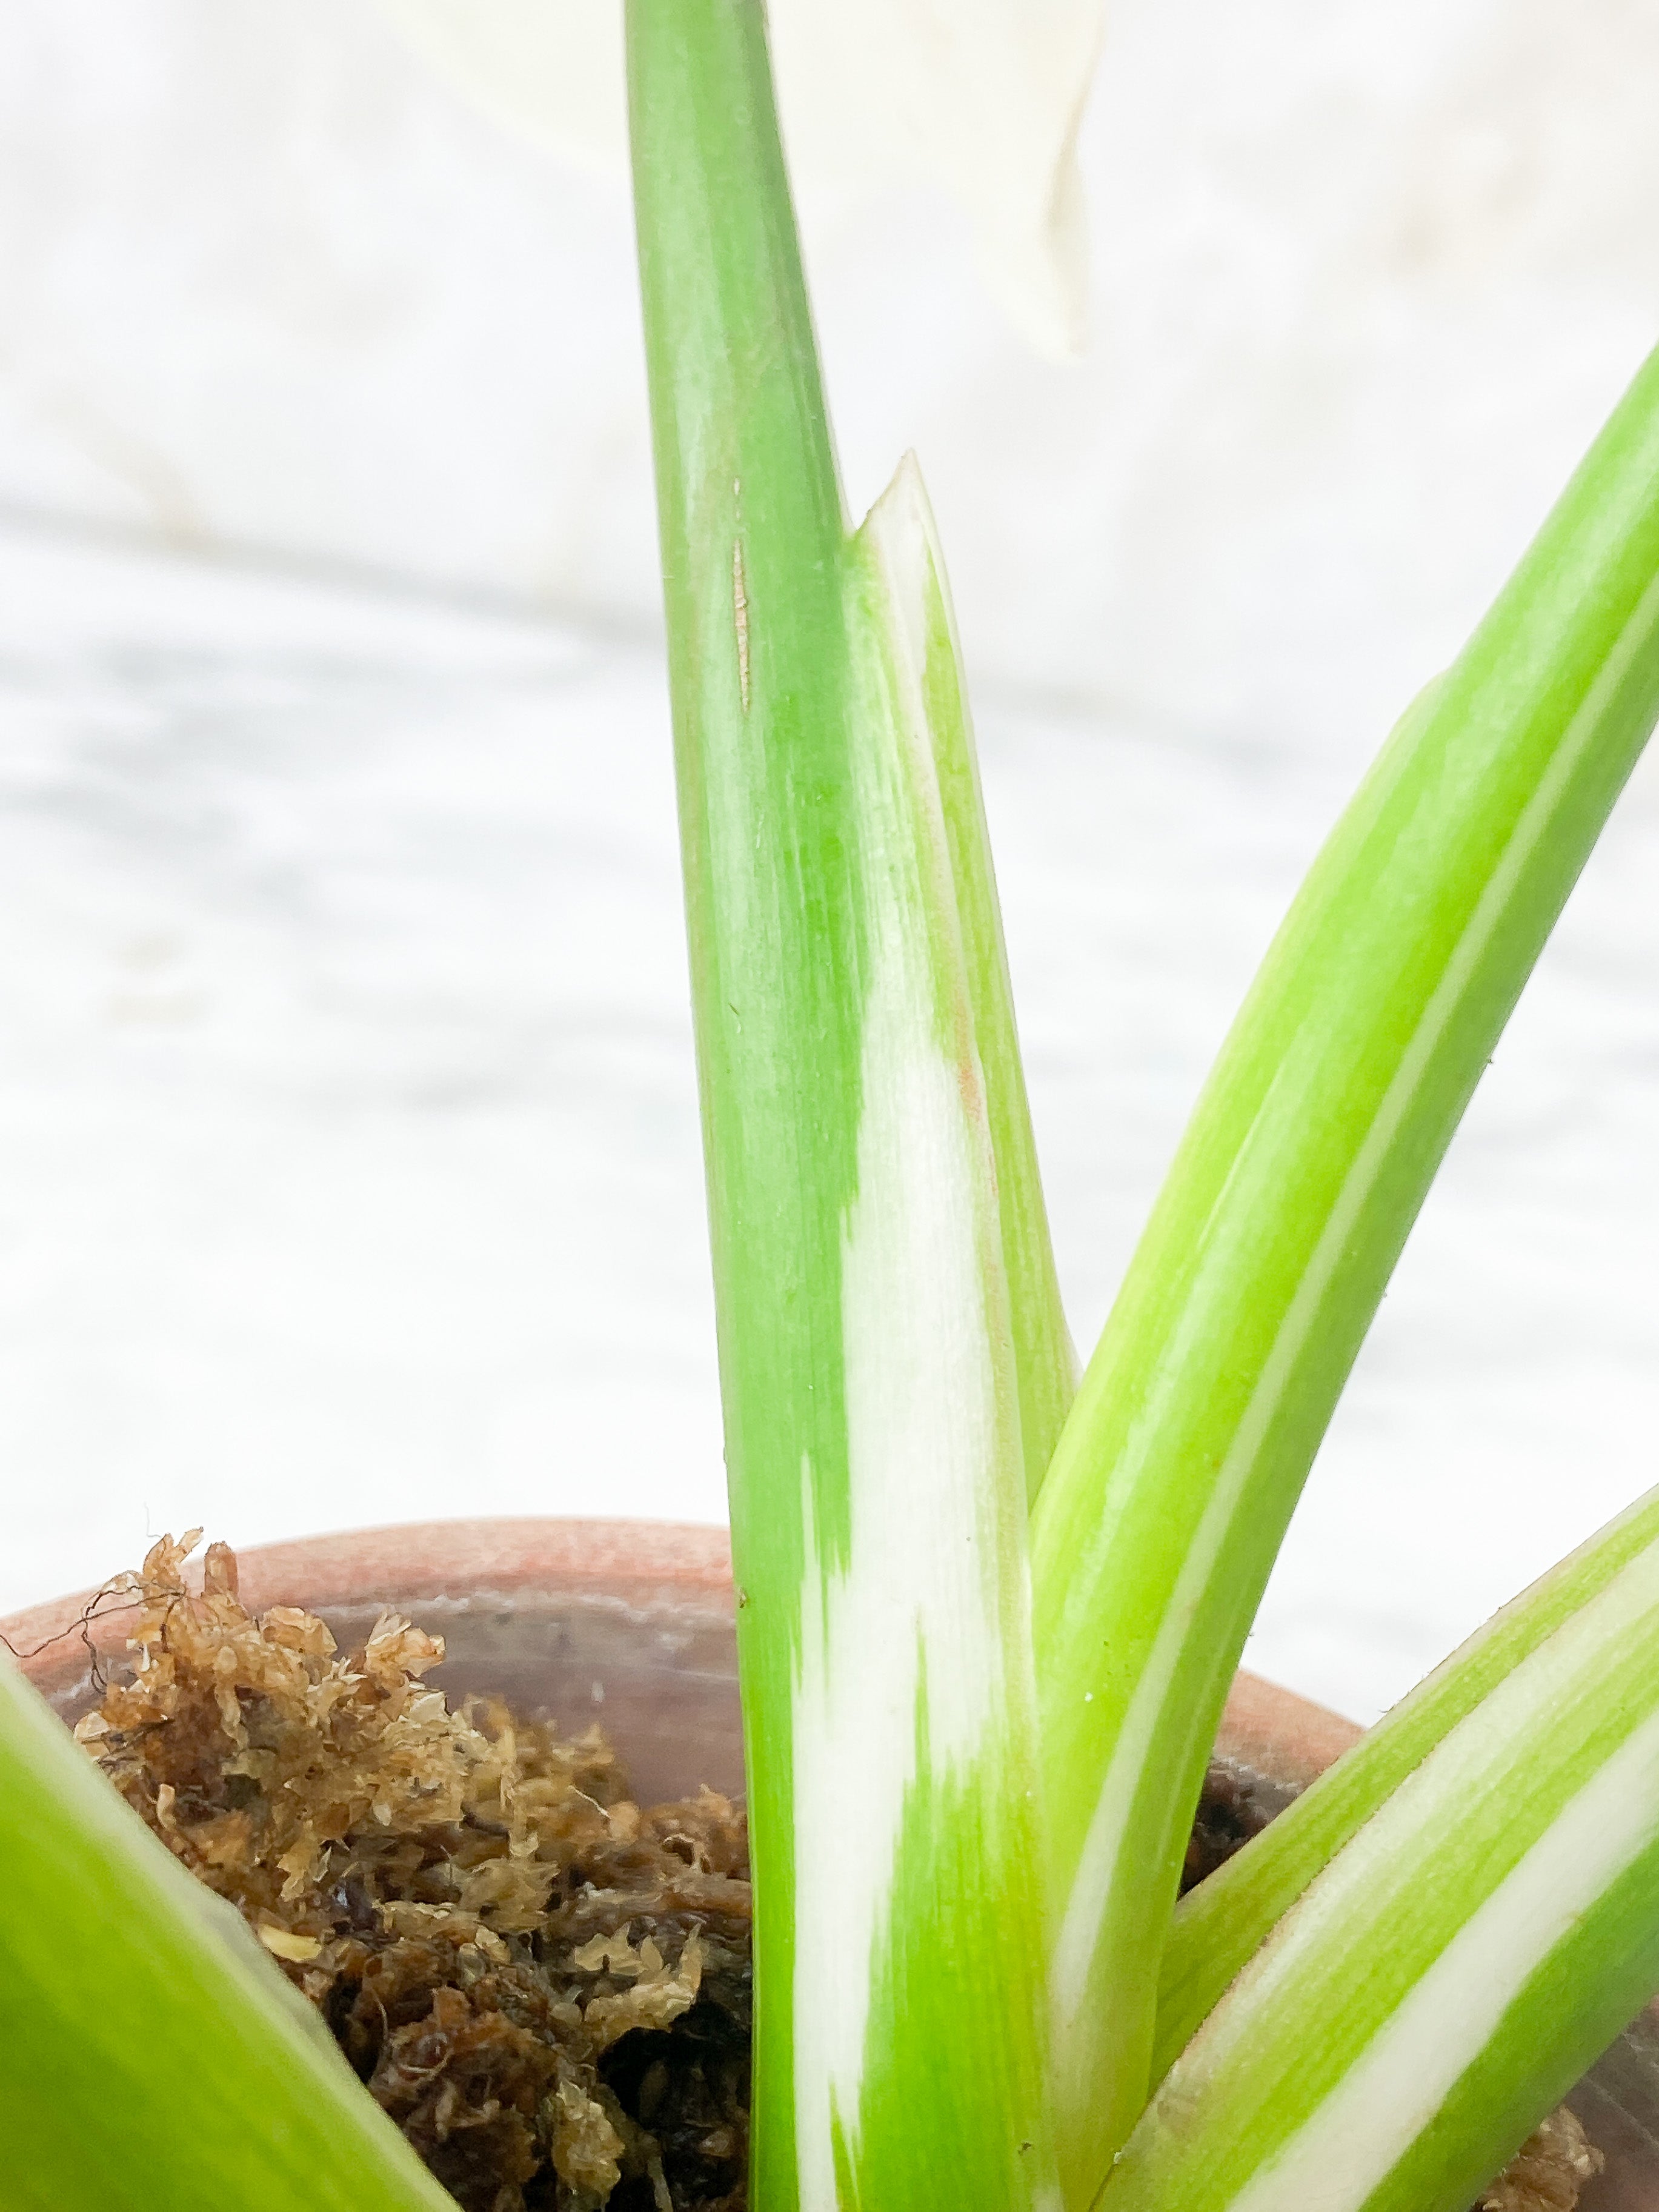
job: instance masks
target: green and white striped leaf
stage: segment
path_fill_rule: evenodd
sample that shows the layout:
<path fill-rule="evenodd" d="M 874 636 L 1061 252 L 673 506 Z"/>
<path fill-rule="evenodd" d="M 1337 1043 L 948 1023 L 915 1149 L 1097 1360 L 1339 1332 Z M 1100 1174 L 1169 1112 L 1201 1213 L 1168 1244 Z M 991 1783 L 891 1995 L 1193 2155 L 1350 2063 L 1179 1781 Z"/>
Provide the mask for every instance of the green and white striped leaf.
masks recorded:
<path fill-rule="evenodd" d="M 1016 2205 L 1053 2191 L 1042 2052 L 1039 1963 L 1028 1932 L 1042 1910 L 1019 1417 L 990 1130 L 927 704 L 925 659 L 912 650 L 932 571 L 932 538 L 918 477 L 907 466 L 849 548 L 846 567 L 854 742 L 851 763 L 864 880 L 859 921 L 864 952 L 856 1185 L 842 1237 L 840 1294 L 846 1425 L 845 1547 L 838 1557 L 818 1540 L 811 1483 L 803 1484 L 806 1561 L 792 1735 L 796 1911 L 795 2094 L 803 2203 Z"/>
<path fill-rule="evenodd" d="M 1000 1236 L 1007 1283 L 1028 1495 L 1036 1498 L 1077 1388 L 1077 1360 L 1061 1304 L 1019 1048 L 1002 924 L 957 635 L 937 529 L 915 459 L 908 456 L 859 533 L 867 556 L 879 568 L 885 598 L 880 619 L 890 634 L 890 655 L 903 664 L 902 693 L 906 719 L 926 737 L 943 823 L 960 945 L 969 1006 L 995 1172 Z"/>
<path fill-rule="evenodd" d="M 1306 1889 L 1175 2063 L 1120 2157 L 1100 2203 L 1107 2212 L 1462 2212 L 1659 1984 L 1659 1534 L 1645 1545 L 1458 1721 Z"/>
<path fill-rule="evenodd" d="M 997 1146 L 1030 1142 L 1017 1078 L 990 882 L 933 536 L 914 472 L 906 470 L 856 539 L 846 536 L 770 94 L 759 0 L 631 0 L 628 18 L 636 185 L 731 1498 L 756 1887 L 753 2202 L 771 2212 L 904 2206 L 1004 2212 L 1054 2197 L 1038 1945 L 1041 1911 L 1018 1346 L 1050 1345 L 1058 1303 L 1017 1327 L 1004 1249 L 1033 1250 L 1006 1231 Z M 1025 1257 L 1019 1283 L 1053 1281 Z"/>
<path fill-rule="evenodd" d="M 1252 1840 L 1177 1905 L 1161 1966 L 1152 2079 L 1160 2081 L 1233 1979 L 1301 1893 L 1436 1746 L 1500 1680 L 1659 1537 L 1659 1489 L 1638 1502 L 1499 1611 Z"/>
<path fill-rule="evenodd" d="M 1074 1404 L 1033 1515 L 1033 1589 L 1051 1875 L 1053 2026 L 1068 2200 L 1086 2203 L 1147 2093 L 1157 1973 L 1188 1830 L 1224 1698 L 1295 1500 L 1412 1222 L 1498 1036 L 1659 710 L 1659 357 L 1645 366 L 1465 653 L 1404 719 L 1321 854 L 1275 941 L 1206 1087 Z"/>
<path fill-rule="evenodd" d="M 112 1790 L 9 1660 L 0 1659 L 0 2203 L 16 2212 L 454 2212 L 449 2197 L 360 2084 L 312 2008 L 289 1987 L 234 1911 L 200 1887 Z"/>

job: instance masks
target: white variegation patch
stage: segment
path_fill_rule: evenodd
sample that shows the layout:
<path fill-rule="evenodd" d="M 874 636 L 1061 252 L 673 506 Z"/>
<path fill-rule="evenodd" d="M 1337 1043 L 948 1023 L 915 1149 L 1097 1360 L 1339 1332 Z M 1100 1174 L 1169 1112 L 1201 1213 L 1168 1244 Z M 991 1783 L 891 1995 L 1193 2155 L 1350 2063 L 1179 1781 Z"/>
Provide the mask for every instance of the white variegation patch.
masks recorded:
<path fill-rule="evenodd" d="M 918 1008 L 903 954 L 890 941 L 880 949 L 866 1015 L 858 1195 L 844 1234 L 842 1317 L 848 1435 L 850 1549 L 843 1571 L 825 1567 L 813 1540 L 810 1470 L 802 1469 L 808 1542 L 793 1734 L 797 1923 L 794 2039 L 802 2203 L 806 2212 L 835 2212 L 834 2118 L 854 2142 L 866 2057 L 872 2045 L 902 2027 L 869 2019 L 872 1968 L 888 1924 L 888 1902 L 907 1796 L 917 1778 L 917 1711 L 925 1669 L 927 1749 L 935 1778 L 972 1764 L 998 1729 L 1003 1698 L 993 1490 L 1006 1438 L 986 1310 L 975 1188 L 982 1171 L 956 1069 L 933 1042 L 928 1008 Z"/>
<path fill-rule="evenodd" d="M 810 1468 L 802 1468 L 807 1552 L 793 1722 L 796 1942 L 794 2038 L 799 2159 L 804 2212 L 835 2212 L 834 2126 L 854 2146 L 866 2065 L 905 2024 L 871 2018 L 872 1971 L 886 1937 L 898 1841 L 918 1768 L 919 1705 L 923 1711 L 931 1780 L 950 1782 L 983 1761 L 986 1786 L 1006 1788 L 1010 1698 L 1003 1640 L 1024 1598 L 1006 1583 L 1024 1570 L 1016 1538 L 1024 1492 L 1006 1302 L 994 1223 L 995 1183 L 979 1071 L 959 984 L 931 966 L 931 949 L 948 941 L 948 867 L 936 812 L 919 670 L 926 635 L 908 620 L 927 553 L 925 502 L 912 465 L 902 470 L 868 526 L 881 602 L 866 606 L 882 635 L 871 660 L 854 655 L 879 683 L 890 743 L 862 750 L 860 818 L 868 826 L 861 1080 L 856 1196 L 843 1226 L 842 1314 L 848 1459 L 848 1555 L 839 1565 L 825 1559 L 815 1524 Z"/>

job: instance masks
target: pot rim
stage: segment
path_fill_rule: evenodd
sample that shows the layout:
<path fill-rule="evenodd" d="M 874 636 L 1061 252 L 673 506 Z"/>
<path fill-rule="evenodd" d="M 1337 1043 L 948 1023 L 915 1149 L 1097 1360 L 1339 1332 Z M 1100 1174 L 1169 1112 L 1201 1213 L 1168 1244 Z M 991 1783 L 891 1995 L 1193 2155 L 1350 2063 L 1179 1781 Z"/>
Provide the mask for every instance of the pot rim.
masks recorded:
<path fill-rule="evenodd" d="M 252 1612 L 292 1604 L 314 1612 L 382 1600 L 403 1607 L 514 1597 L 553 1589 L 608 1597 L 645 1613 L 668 1601 L 703 1600 L 710 1610 L 729 1613 L 733 1605 L 729 1532 L 717 1524 L 627 1518 L 548 1516 L 483 1517 L 385 1524 L 237 1548 L 240 1594 Z M 1222 1756 L 1299 1790 L 1364 1732 L 1357 1723 L 1260 1676 L 1241 1671 L 1230 1694 L 1218 1746 Z M 125 1648 L 124 1606 L 97 1603 L 104 1585 L 34 1605 L 0 1619 L 0 1632 L 37 1686 L 46 1690 L 85 1667 L 89 1648 L 102 1661 L 119 1658 Z"/>

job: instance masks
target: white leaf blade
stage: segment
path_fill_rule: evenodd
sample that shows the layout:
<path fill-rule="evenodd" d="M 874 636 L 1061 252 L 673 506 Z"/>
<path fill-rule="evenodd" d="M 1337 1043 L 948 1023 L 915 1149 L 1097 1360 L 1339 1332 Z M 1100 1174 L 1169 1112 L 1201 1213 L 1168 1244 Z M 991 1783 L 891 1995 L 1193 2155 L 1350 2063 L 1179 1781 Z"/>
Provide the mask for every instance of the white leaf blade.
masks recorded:
<path fill-rule="evenodd" d="M 769 12 L 783 121 L 797 179 L 808 193 L 862 197 L 912 176 L 946 191 L 971 221 L 987 289 L 1041 352 L 1061 359 L 1079 352 L 1085 337 L 1087 239 L 1075 140 L 1101 40 L 1102 0 L 960 0 L 948 11 L 917 0 L 775 0 Z M 433 69 L 495 121 L 599 173 L 623 179 L 628 168 L 621 7 L 611 0 L 374 0 L 374 4 Z"/>

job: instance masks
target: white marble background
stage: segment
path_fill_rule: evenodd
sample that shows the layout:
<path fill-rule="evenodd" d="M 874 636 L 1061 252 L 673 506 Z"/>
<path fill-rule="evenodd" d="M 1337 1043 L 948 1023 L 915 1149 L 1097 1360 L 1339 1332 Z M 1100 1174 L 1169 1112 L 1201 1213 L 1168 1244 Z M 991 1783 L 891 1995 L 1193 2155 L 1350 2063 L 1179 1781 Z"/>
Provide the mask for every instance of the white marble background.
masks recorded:
<path fill-rule="evenodd" d="M 1307 734 L 1359 750 L 1459 639 L 1659 327 L 1659 0 L 1114 0 L 1082 149 L 1093 230 L 1092 346 L 1073 368 L 1037 361 L 975 286 L 963 223 L 921 192 L 816 208 L 808 240 L 850 496 L 861 509 L 913 444 L 933 488 L 975 664 L 1030 692 L 1138 705 L 1197 726 Z M 204 544 L 274 548 L 647 623 L 655 619 L 653 521 L 626 198 L 505 134 L 428 76 L 363 0 L 0 0 L 0 497 Z"/>
<path fill-rule="evenodd" d="M 100 1577 L 161 1528 L 202 1517 L 239 1540 L 398 1515 L 550 1510 L 720 1514 L 719 1451 L 626 210 L 617 195 L 507 139 L 427 81 L 360 0 L 0 0 L 0 1605 Z M 1095 344 L 1075 368 L 1035 362 L 979 296 L 956 218 L 920 197 L 817 208 L 808 224 L 851 495 L 867 500 L 905 443 L 918 446 L 942 514 L 981 698 L 987 775 L 1063 1273 L 1080 1341 L 1090 1340 L 1205 1064 L 1302 866 L 1395 710 L 1455 646 L 1659 325 L 1659 0 L 1350 0 L 1118 4 L 1084 145 L 1096 231 Z M 1368 1347 L 1267 1601 L 1254 1662 L 1365 1717 L 1510 1590 L 1650 1481 L 1655 1425 L 1659 781 L 1638 778 L 1485 1084 Z"/>

